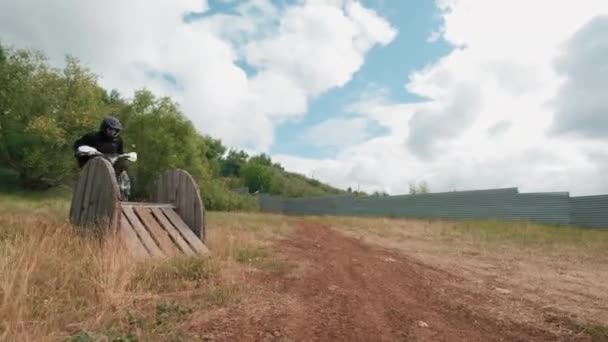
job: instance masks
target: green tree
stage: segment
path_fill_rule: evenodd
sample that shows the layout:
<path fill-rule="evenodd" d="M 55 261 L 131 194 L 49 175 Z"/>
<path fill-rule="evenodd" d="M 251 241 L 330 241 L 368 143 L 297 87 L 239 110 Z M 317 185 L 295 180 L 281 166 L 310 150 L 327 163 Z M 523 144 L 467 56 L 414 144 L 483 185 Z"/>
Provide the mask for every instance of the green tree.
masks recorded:
<path fill-rule="evenodd" d="M 256 156 L 251 157 L 249 160 L 250 163 L 255 163 L 266 166 L 273 166 L 272 163 L 272 161 L 270 157 L 264 153 L 261 154 Z"/>
<path fill-rule="evenodd" d="M 249 157 L 248 154 L 243 151 L 238 151 L 231 149 L 228 154 L 226 158 L 221 161 L 221 175 L 225 177 L 230 177 L 232 176 L 239 177 L 241 169 L 247 162 Z"/>
<path fill-rule="evenodd" d="M 425 181 L 423 181 L 419 184 L 418 189 L 418 193 L 429 193 L 430 191 L 430 189 L 427 182 Z"/>
<path fill-rule="evenodd" d="M 192 123 L 183 116 L 179 110 L 178 105 L 166 97 L 157 97 L 148 90 L 144 89 L 136 92 L 133 102 L 127 106 L 118 115 L 125 127 L 123 137 L 126 148 L 135 144 L 138 155 L 138 161 L 131 167 L 132 173 L 137 179 L 136 195 L 147 196 L 152 189 L 154 183 L 161 173 L 170 168 L 181 168 L 188 171 L 200 183 L 209 183 L 211 176 L 208 162 L 201 150 L 201 139 Z"/>
<path fill-rule="evenodd" d="M 222 158 L 226 151 L 226 147 L 221 143 L 221 140 L 217 139 L 207 136 L 201 136 L 200 139 L 201 151 L 207 160 L 209 164 L 213 177 L 219 177 L 221 172 L 221 164 Z"/>
<path fill-rule="evenodd" d="M 46 58 L 42 53 L 22 50 L 3 49 L 4 62 L 0 64 L 0 157 L 2 164 L 7 165 L 18 173 L 21 185 L 28 188 L 43 189 L 58 185 L 68 179 L 76 168 L 71 145 L 78 135 L 87 130 L 91 123 L 96 122 L 104 107 L 102 100 L 103 90 L 96 84 L 96 76 L 87 69 L 80 66 L 77 60 L 71 57 L 66 57 L 66 67 L 62 70 L 53 69 L 48 66 Z"/>
<path fill-rule="evenodd" d="M 191 173 L 199 185 L 206 208 L 214 210 L 256 209 L 255 196 L 239 194 L 237 189 L 247 186 L 253 192 L 259 191 L 290 197 L 316 196 L 343 191 L 296 173 L 287 172 L 279 163 L 274 163 L 269 155 L 261 154 L 251 157 L 246 152 L 226 148 L 220 140 L 199 134 L 190 121 L 183 116 L 177 104 L 167 97 L 158 97 L 146 89 L 138 90 L 129 101 L 116 90 L 107 91 L 98 85 L 96 75 L 81 65 L 76 58 L 67 56 L 64 68 L 51 68 L 43 54 L 37 51 L 11 49 L 0 45 L 0 166 L 19 175 L 21 186 L 38 189 L 56 186 L 72 178 L 76 173 L 77 167 L 72 148 L 74 141 L 85 133 L 98 129 L 101 118 L 111 112 L 116 114 L 126 127 L 123 136 L 126 151 L 135 148 L 139 156 L 138 161 L 130 167 L 131 175 L 135 176 L 135 197 L 147 196 L 161 172 L 174 167 L 181 168 Z"/>
<path fill-rule="evenodd" d="M 431 192 L 427 182 L 423 181 L 418 184 L 414 182 L 410 182 L 409 185 L 409 193 L 413 195 L 418 194 L 422 194 Z"/>
<path fill-rule="evenodd" d="M 244 183 L 252 194 L 258 192 L 262 193 L 281 194 L 283 186 L 283 180 L 278 173 L 273 167 L 255 162 L 249 162 L 242 170 L 242 175 Z"/>

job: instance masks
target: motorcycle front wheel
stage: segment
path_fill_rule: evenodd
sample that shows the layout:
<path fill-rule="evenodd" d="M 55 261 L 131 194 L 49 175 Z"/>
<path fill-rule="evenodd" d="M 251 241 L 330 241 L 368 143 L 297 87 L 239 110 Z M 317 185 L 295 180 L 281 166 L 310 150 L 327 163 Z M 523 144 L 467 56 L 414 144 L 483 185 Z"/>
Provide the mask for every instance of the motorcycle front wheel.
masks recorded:
<path fill-rule="evenodd" d="M 121 197 L 121 201 L 128 201 L 129 195 L 130 197 L 131 184 L 130 179 L 126 171 L 123 171 L 119 174 L 118 179 L 118 183 Z"/>

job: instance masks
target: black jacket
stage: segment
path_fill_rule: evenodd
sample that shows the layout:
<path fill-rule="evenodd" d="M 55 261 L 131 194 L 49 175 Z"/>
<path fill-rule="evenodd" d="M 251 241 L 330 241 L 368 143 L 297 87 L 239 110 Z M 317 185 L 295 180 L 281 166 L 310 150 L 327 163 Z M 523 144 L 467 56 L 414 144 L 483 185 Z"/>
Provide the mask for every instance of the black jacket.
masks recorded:
<path fill-rule="evenodd" d="M 123 148 L 123 142 L 121 137 L 115 138 L 113 139 L 106 137 L 102 132 L 98 131 L 89 133 L 83 136 L 74 143 L 73 147 L 75 152 L 76 152 L 79 147 L 85 145 L 90 146 L 96 149 L 100 152 L 106 154 L 120 154 L 124 153 Z M 78 162 L 81 169 L 85 163 L 91 158 L 89 157 L 77 157 Z"/>

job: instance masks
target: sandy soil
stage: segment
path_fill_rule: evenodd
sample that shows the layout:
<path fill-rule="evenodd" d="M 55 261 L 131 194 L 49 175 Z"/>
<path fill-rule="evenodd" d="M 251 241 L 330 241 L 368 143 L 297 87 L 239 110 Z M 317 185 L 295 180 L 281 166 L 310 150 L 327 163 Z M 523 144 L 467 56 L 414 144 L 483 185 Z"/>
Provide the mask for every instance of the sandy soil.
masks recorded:
<path fill-rule="evenodd" d="M 388 248 L 431 267 L 440 269 L 454 276 L 453 281 L 443 284 L 446 292 L 454 287 L 485 296 L 486 300 L 475 303 L 464 301 L 467 306 L 475 305 L 475 310 L 485 310 L 495 317 L 510 319 L 525 324 L 539 326 L 557 333 L 578 328 L 572 326 L 603 326 L 601 335 L 608 336 L 608 260 L 602 235 L 598 235 L 596 245 L 590 246 L 589 238 L 580 236 L 561 242 L 554 237 L 544 236 L 550 240 L 544 245 L 541 238 L 531 238 L 528 245 L 502 239 L 490 242 L 478 239 L 484 237 L 480 230 L 474 236 L 450 238 L 453 224 L 439 222 L 429 223 L 415 220 L 373 221 L 332 222 L 332 228 L 372 245 Z M 527 232 L 519 232 L 518 238 L 526 237 Z"/>
<path fill-rule="evenodd" d="M 246 278 L 258 293 L 243 301 L 242 305 L 209 315 L 203 313 L 191 321 L 189 329 L 208 341 L 254 340 L 259 341 L 591 341 L 590 337 L 582 333 L 566 318 L 554 316 L 545 319 L 545 325 L 527 324 L 483 309 L 489 302 L 501 306 L 497 298 L 505 294 L 498 290 L 491 294 L 480 292 L 466 286 L 456 286 L 467 281 L 463 276 L 422 263 L 417 259 L 376 246 L 370 245 L 336 231 L 323 224 L 301 223 L 293 234 L 275 245 L 275 252 L 295 267 L 285 272 L 253 272 Z"/>

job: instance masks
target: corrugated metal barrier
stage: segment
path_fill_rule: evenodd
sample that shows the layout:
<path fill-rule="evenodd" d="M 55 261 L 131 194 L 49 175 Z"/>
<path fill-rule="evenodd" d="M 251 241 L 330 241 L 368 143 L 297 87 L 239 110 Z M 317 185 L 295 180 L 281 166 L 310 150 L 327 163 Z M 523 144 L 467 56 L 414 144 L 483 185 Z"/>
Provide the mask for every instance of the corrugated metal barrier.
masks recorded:
<path fill-rule="evenodd" d="M 283 213 L 289 215 L 373 216 L 421 218 L 470 219 L 493 219 L 530 221 L 551 224 L 601 228 L 608 228 L 608 195 L 581 197 L 570 197 L 568 192 L 536 193 L 519 193 L 518 188 L 479 190 L 410 195 L 357 197 L 348 195 L 302 198 L 284 198 L 262 195 L 258 199 L 261 211 Z"/>
<path fill-rule="evenodd" d="M 604 228 L 608 228 L 608 195 L 600 195 L 596 196 L 574 197 L 570 199 L 571 208 L 570 206 L 570 224 L 585 227 Z"/>

